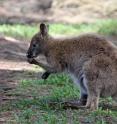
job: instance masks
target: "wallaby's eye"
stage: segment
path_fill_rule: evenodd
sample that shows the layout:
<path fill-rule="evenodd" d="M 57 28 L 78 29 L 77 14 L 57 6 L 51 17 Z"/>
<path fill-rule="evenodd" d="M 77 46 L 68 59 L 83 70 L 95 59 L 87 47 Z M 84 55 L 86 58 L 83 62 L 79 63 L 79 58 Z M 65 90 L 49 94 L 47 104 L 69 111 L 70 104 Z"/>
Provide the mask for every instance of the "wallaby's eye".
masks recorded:
<path fill-rule="evenodd" d="M 36 47 L 36 44 L 33 44 L 33 47 Z"/>

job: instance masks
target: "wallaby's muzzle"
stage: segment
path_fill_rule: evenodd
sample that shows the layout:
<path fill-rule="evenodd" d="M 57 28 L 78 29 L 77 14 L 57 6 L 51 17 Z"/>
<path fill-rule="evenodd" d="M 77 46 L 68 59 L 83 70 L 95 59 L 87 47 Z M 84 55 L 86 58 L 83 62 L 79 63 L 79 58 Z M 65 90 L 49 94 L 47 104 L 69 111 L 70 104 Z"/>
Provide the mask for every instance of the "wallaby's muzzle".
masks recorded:
<path fill-rule="evenodd" d="M 27 52 L 26 57 L 27 57 L 27 61 L 31 64 L 33 59 L 32 54 L 29 52 Z"/>
<path fill-rule="evenodd" d="M 32 53 L 28 51 L 26 55 L 27 58 L 33 58 L 32 54 L 30 54 Z"/>
<path fill-rule="evenodd" d="M 26 57 L 28 58 L 32 58 L 31 54 L 27 54 Z"/>

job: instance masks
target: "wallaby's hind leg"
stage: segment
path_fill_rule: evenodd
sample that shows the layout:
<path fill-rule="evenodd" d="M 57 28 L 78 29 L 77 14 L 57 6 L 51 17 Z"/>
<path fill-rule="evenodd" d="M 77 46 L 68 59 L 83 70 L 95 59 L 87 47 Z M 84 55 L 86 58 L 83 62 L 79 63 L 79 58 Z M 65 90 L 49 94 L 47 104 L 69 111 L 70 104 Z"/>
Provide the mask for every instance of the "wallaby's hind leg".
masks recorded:
<path fill-rule="evenodd" d="M 94 110 L 98 109 L 99 99 L 99 93 L 95 93 L 95 91 L 91 90 L 93 91 L 90 90 L 87 101 L 86 106 L 88 108 L 92 110 Z"/>
<path fill-rule="evenodd" d="M 91 63 L 89 63 L 85 66 L 84 70 L 85 72 L 85 76 L 87 80 L 88 93 L 87 104 L 86 102 L 86 107 L 92 110 L 94 110 L 98 109 L 99 100 L 100 94 L 100 89 L 101 91 L 100 86 L 99 73 L 97 68 L 95 67 L 92 66 L 94 65 L 88 65 Z"/>

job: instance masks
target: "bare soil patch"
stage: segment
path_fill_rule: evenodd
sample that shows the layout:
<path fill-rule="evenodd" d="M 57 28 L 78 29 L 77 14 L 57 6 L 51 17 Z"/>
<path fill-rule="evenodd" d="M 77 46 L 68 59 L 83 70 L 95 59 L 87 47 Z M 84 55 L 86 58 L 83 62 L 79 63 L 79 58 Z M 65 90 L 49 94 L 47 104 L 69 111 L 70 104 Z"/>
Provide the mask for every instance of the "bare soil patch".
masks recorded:
<path fill-rule="evenodd" d="M 21 80 L 29 78 L 36 78 L 37 75 L 35 71 L 34 73 L 32 70 L 34 67 L 34 66 L 27 63 L 26 58 L 26 52 L 28 48 L 28 43 L 23 41 L 22 42 L 11 38 L 5 37 L 1 37 L 0 40 L 0 104 L 5 101 L 10 99 L 9 97 L 5 95 L 5 92 L 13 89 L 16 88 L 16 87 Z"/>

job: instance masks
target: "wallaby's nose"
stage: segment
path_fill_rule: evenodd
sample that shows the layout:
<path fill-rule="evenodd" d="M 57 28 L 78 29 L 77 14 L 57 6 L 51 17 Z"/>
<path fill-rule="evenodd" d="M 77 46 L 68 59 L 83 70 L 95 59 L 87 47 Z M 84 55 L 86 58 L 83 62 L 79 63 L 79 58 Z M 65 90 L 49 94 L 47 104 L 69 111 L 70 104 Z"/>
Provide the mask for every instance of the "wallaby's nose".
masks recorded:
<path fill-rule="evenodd" d="M 28 53 L 27 56 L 26 54 L 27 58 L 31 58 L 31 57 Z"/>
<path fill-rule="evenodd" d="M 31 58 L 33 56 L 31 54 L 27 53 L 26 56 L 27 58 Z"/>

